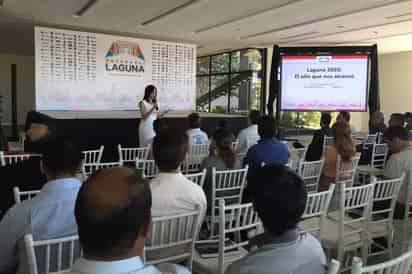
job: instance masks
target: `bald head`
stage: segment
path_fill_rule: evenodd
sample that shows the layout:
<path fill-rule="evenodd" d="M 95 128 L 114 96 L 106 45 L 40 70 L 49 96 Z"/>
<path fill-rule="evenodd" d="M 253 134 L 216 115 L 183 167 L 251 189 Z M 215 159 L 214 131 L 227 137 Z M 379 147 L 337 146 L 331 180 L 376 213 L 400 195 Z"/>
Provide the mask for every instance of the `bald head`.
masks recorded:
<path fill-rule="evenodd" d="M 133 247 L 135 242 L 139 237 L 145 224 L 150 221 L 151 195 L 149 187 L 138 174 L 135 170 L 124 167 L 104 169 L 97 172 L 90 177 L 82 186 L 79 192 L 76 203 L 75 212 L 79 236 L 84 252 L 86 256 L 101 257 L 106 257 L 121 256 L 129 252 Z"/>

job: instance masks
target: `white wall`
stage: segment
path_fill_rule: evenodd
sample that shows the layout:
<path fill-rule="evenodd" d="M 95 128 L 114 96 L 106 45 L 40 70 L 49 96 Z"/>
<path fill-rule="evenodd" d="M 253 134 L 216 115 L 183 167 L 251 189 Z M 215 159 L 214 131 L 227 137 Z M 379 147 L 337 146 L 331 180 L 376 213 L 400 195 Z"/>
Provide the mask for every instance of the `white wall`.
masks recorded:
<path fill-rule="evenodd" d="M 23 125 L 25 121 L 27 111 L 34 109 L 35 105 L 34 73 L 34 57 L 32 56 L 0 54 L 0 93 L 3 97 L 3 123 L 6 125 L 11 124 L 11 64 L 17 64 L 17 97 L 18 119 L 18 124 Z"/>

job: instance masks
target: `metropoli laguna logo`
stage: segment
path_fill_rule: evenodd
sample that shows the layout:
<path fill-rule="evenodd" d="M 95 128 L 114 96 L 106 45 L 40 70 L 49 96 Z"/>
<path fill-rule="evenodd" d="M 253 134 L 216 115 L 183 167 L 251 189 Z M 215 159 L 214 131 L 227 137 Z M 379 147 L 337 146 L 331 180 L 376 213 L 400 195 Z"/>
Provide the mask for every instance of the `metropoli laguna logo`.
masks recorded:
<path fill-rule="evenodd" d="M 137 76 L 143 74 L 145 71 L 145 58 L 143 52 L 140 47 L 138 43 L 133 42 L 119 41 L 114 41 L 111 45 L 105 56 L 106 64 L 105 68 L 106 72 L 116 74 L 121 74 Z"/>

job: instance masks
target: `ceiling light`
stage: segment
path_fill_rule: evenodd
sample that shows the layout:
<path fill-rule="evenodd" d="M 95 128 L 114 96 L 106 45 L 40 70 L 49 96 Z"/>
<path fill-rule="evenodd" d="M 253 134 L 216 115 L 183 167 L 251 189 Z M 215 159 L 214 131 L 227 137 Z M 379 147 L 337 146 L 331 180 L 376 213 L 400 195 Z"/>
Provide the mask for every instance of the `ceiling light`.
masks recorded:
<path fill-rule="evenodd" d="M 337 28 L 339 29 L 343 29 L 345 27 L 342 25 L 338 25 Z"/>
<path fill-rule="evenodd" d="M 166 18 L 176 13 L 181 12 L 189 8 L 192 8 L 199 5 L 203 4 L 209 0 L 191 0 L 167 11 L 141 23 L 140 26 L 147 26 Z"/>
<path fill-rule="evenodd" d="M 97 0 L 90 0 L 76 12 L 72 15 L 74 18 L 78 18 L 82 16 L 91 8 L 99 1 Z"/>

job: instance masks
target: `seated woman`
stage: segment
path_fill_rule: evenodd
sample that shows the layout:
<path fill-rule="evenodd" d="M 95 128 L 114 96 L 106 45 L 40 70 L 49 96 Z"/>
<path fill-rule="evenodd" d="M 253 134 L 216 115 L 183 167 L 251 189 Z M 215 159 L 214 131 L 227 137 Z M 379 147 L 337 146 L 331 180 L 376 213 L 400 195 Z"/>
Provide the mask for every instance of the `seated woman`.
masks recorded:
<path fill-rule="evenodd" d="M 204 189 L 208 202 L 208 206 L 210 210 L 212 195 L 212 168 L 214 167 L 218 170 L 238 169 L 241 168 L 241 163 L 237 160 L 234 152 L 232 143 L 233 141 L 233 136 L 231 132 L 226 129 L 220 129 L 215 132 L 214 136 L 215 146 L 216 144 L 214 153 L 209 156 L 202 161 L 200 168 L 201 170 L 206 169 L 207 171 L 206 177 L 204 185 Z"/>
<path fill-rule="evenodd" d="M 319 191 L 323 191 L 328 189 L 331 183 L 333 183 L 338 180 L 344 180 L 350 178 L 351 174 L 345 174 L 345 177 L 336 178 L 337 164 L 338 155 L 340 156 L 343 165 L 350 165 L 352 158 L 356 154 L 356 150 L 351 134 L 351 129 L 349 123 L 342 121 L 338 121 L 333 125 L 332 130 L 332 134 L 334 137 L 334 144 L 326 147 L 323 155 L 325 162 L 323 172 L 320 180 L 319 187 Z"/>

